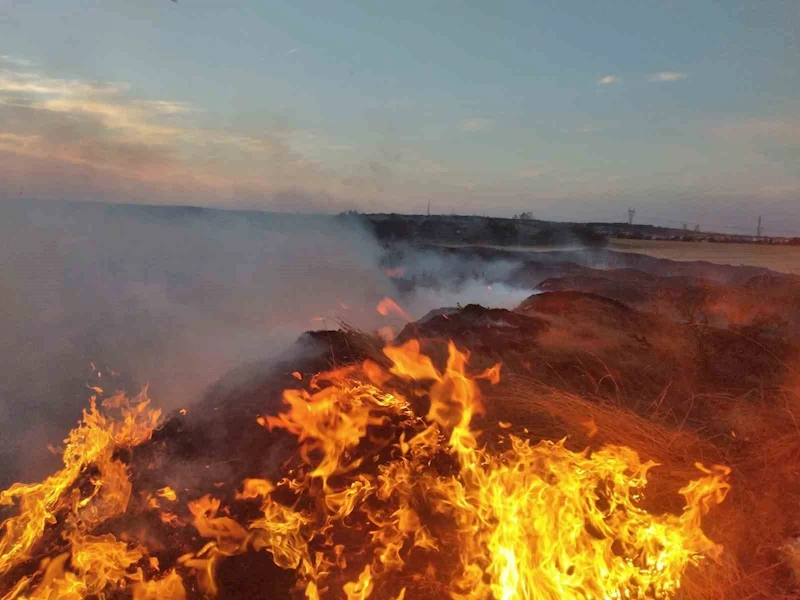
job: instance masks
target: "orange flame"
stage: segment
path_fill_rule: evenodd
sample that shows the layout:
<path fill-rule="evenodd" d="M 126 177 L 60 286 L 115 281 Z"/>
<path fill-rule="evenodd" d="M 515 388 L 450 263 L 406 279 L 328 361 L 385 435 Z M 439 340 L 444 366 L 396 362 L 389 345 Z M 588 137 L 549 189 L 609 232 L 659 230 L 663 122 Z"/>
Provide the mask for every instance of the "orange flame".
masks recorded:
<path fill-rule="evenodd" d="M 132 587 L 133 600 L 161 600 L 165 599 L 174 600 L 185 600 L 186 593 L 182 578 L 172 569 L 166 576 L 159 580 L 139 582 Z"/>
<path fill-rule="evenodd" d="M 173 502 L 177 500 L 177 494 L 173 489 L 168 486 L 160 489 L 157 493 L 158 496 L 166 499 Z"/>
<path fill-rule="evenodd" d="M 653 463 L 642 463 L 630 448 L 610 446 L 592 454 L 571 452 L 560 441 L 534 444 L 510 435 L 510 449 L 499 454 L 480 448 L 470 421 L 483 408 L 476 379 L 499 382 L 499 364 L 472 378 L 466 372 L 468 356 L 450 343 L 445 371 L 439 371 L 415 341 L 383 350 L 392 363 L 390 374 L 410 382 L 430 382 L 428 425 L 410 438 L 400 435 L 401 458 L 379 466 L 377 482 L 360 476 L 333 486 L 332 482 L 358 469 L 362 460 L 352 455 L 370 428 L 411 409 L 401 395 L 376 387 L 389 381 L 374 362 L 365 363 L 364 370 L 372 384 L 362 383 L 349 371 L 346 376 L 326 378 L 331 384 L 313 394 L 289 390 L 283 395 L 290 412 L 266 419 L 270 427 L 282 427 L 298 436 L 302 456 L 309 465 L 309 478 L 321 478 L 325 491 L 327 516 L 316 526 L 317 536 L 335 520 L 360 510 L 368 515 L 375 558 L 344 590 L 347 598 L 366 598 L 386 574 L 404 569 L 410 551 L 436 551 L 444 544 L 420 515 L 440 515 L 454 522 L 460 565 L 450 582 L 452 597 L 462 599 L 572 599 L 641 597 L 646 593 L 668 598 L 677 591 L 684 568 L 721 551 L 700 529 L 700 517 L 727 495 L 727 467 L 701 468 L 706 475 L 682 488 L 687 503 L 682 515 L 651 515 L 636 505 Z M 445 432 L 449 451 L 458 458 L 459 473 L 445 478 L 425 467 L 440 449 L 439 434 Z M 377 510 L 368 499 L 373 497 L 381 502 Z M 318 580 L 306 589 L 318 593 Z M 295 484 L 308 488 L 310 479 Z"/>
<path fill-rule="evenodd" d="M 117 422 L 97 410 L 94 397 L 79 427 L 67 438 L 63 470 L 39 484 L 16 484 L 0 494 L 0 504 L 19 503 L 20 513 L 0 525 L 0 576 L 28 559 L 47 526 L 63 514 L 65 548 L 42 562 L 37 573 L 20 577 L 3 600 L 107 597 L 110 590 L 124 590 L 136 600 L 185 600 L 187 591 L 182 574 L 195 580 L 190 587 L 210 597 L 220 594 L 216 568 L 229 556 L 266 550 L 280 568 L 295 570 L 307 600 L 344 596 L 349 600 L 366 600 L 379 590 L 387 598 L 387 586 L 411 568 L 419 570 L 414 577 L 437 579 L 455 600 L 671 598 L 678 591 L 685 568 L 723 551 L 701 531 L 701 518 L 728 494 L 727 467 L 697 465 L 702 475 L 679 490 L 686 502 L 681 515 L 647 513 L 638 504 L 653 462 L 642 462 L 633 449 L 609 445 L 595 452 L 572 452 L 560 440 L 535 443 L 509 434 L 505 446 L 483 447 L 471 421 L 484 409 L 479 382 L 499 383 L 500 365 L 470 375 L 469 355 L 450 343 L 443 370 L 414 340 L 384 349 L 388 370 L 373 361 L 315 375 L 308 382 L 308 389 L 284 391 L 285 412 L 257 419 L 264 427 L 283 429 L 298 438 L 299 464 L 276 483 L 260 478 L 244 479 L 235 501 L 249 504 L 249 520 L 236 520 L 219 499 L 207 494 L 187 503 L 198 544 L 176 560 L 173 568 L 163 574 L 143 543 L 120 541 L 110 534 L 90 535 L 96 526 L 127 511 L 132 488 L 125 464 L 115 457 L 117 448 L 135 446 L 149 439 L 160 415 L 148 409 L 144 393 L 133 405 L 121 394 L 102 404 L 120 410 L 123 418 Z M 426 418 L 417 417 L 403 394 L 408 389 L 429 402 Z M 153 494 L 170 502 L 178 502 L 178 494 L 167 485 Z M 96 472 L 78 494 L 70 491 L 80 474 Z M 166 523 L 186 527 L 172 511 L 158 515 Z M 146 494 L 141 503 L 157 511 L 157 498 Z M 407 588 L 392 588 L 394 600 L 404 600 Z M 358 552 L 350 551 L 354 532 L 360 533 Z M 432 568 L 435 556 L 449 557 Z"/>
<path fill-rule="evenodd" d="M 376 308 L 377 312 L 383 316 L 389 316 L 390 313 L 394 313 L 400 316 L 407 321 L 411 322 L 413 319 L 392 299 L 388 297 L 384 297 L 378 304 Z"/>
<path fill-rule="evenodd" d="M 102 402 L 104 407 L 120 409 L 123 421 L 112 420 L 97 409 L 95 395 L 91 399 L 89 411 L 83 411 L 83 420 L 65 441 L 66 447 L 63 457 L 64 469 L 39 484 L 14 484 L 7 490 L 0 492 L 0 505 L 19 503 L 19 514 L 4 521 L 0 527 L 4 534 L 0 542 L 0 575 L 7 573 L 11 568 L 29 558 L 31 549 L 60 509 L 69 509 L 77 522 L 99 523 L 113 515 L 125 510 L 130 493 L 130 487 L 125 466 L 113 457 L 115 448 L 135 446 L 147 440 L 160 419 L 160 411 L 148 409 L 149 400 L 144 389 L 133 405 L 122 393 Z M 72 502 L 66 493 L 83 470 L 90 465 L 95 465 L 101 475 L 95 481 L 93 494 L 77 503 Z"/>

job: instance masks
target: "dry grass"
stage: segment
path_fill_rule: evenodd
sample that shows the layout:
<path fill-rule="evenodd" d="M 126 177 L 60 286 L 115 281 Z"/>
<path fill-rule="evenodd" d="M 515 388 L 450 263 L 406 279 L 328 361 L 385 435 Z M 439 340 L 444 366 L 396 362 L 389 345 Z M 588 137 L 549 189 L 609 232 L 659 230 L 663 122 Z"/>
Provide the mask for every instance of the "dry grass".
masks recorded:
<path fill-rule="evenodd" d="M 741 399 L 741 405 L 728 398 L 718 398 L 720 419 L 728 419 L 745 405 L 752 412 L 746 420 L 753 424 L 745 439 L 705 439 L 702 431 L 670 426 L 643 417 L 624 407 L 596 398 L 579 397 L 517 375 L 507 374 L 501 390 L 487 399 L 489 420 L 501 417 L 514 423 L 517 430 L 527 426 L 531 435 L 543 438 L 568 437 L 568 442 L 574 449 L 595 448 L 608 444 L 630 446 L 644 459 L 653 460 L 661 465 L 650 472 L 646 504 L 647 509 L 677 511 L 683 503 L 676 491 L 699 474 L 694 462 L 730 465 L 732 490 L 727 499 L 707 516 L 703 526 L 708 535 L 727 549 L 719 564 L 708 563 L 687 573 L 681 597 L 693 600 L 703 598 L 735 599 L 800 598 L 786 542 L 800 533 L 800 435 L 780 402 L 773 407 Z M 543 429 L 534 427 L 542 424 L 542 413 L 552 419 Z"/>
<path fill-rule="evenodd" d="M 706 393 L 690 400 L 703 403 L 702 414 L 715 422 L 701 423 L 673 419 L 676 412 L 687 414 L 686 407 L 669 406 L 677 397 L 666 398 L 666 392 L 650 401 L 606 395 L 574 394 L 530 378 L 526 369 L 516 369 L 511 361 L 505 365 L 500 386 L 486 390 L 486 412 L 475 425 L 485 432 L 484 441 L 490 441 L 500 420 L 513 424 L 509 432 L 536 440 L 568 438 L 566 444 L 574 450 L 597 449 L 605 445 L 626 445 L 636 450 L 642 458 L 660 464 L 650 472 L 645 504 L 649 510 L 678 512 L 684 504 L 678 490 L 700 474 L 694 463 L 729 465 L 732 489 L 724 502 L 712 510 L 702 525 L 709 537 L 726 548 L 719 563 L 708 562 L 687 572 L 679 598 L 690 600 L 714 598 L 719 600 L 800 599 L 800 584 L 792 561 L 800 562 L 800 555 L 787 551 L 787 542 L 800 536 L 800 397 L 796 392 L 800 387 L 792 384 L 777 395 L 749 394 L 740 396 Z M 357 342 L 364 356 L 385 364 L 381 341 L 359 332 Z M 477 370 L 497 360 L 497 356 L 473 354 L 470 361 Z M 429 342 L 434 350 L 439 342 Z"/>
<path fill-rule="evenodd" d="M 689 261 L 702 260 L 718 264 L 742 265 L 768 268 L 778 272 L 800 274 L 800 247 L 783 245 L 730 244 L 668 241 L 660 240 L 622 240 L 614 239 L 609 242 L 609 248 L 618 251 L 646 254 L 654 257 L 680 261 Z"/>

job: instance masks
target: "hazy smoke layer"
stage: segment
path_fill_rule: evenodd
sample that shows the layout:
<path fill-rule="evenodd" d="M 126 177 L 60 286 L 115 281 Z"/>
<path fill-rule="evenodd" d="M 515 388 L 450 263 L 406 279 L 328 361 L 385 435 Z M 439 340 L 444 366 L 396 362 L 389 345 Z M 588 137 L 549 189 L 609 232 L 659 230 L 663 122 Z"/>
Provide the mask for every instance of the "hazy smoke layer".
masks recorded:
<path fill-rule="evenodd" d="M 58 444 L 80 415 L 90 393 L 85 384 L 90 376 L 108 388 L 132 388 L 149 381 L 152 398 L 161 406 L 171 410 L 194 401 L 206 386 L 234 367 L 280 354 L 305 330 L 336 326 L 337 316 L 369 330 L 390 324 L 398 331 L 403 319 L 379 316 L 374 307 L 383 296 L 394 296 L 416 320 L 435 307 L 476 302 L 494 306 L 514 306 L 529 293 L 499 286 L 485 275 L 505 270 L 509 265 L 474 266 L 412 255 L 403 263 L 419 280 L 414 291 L 399 292 L 380 264 L 382 248 L 355 223 L 324 217 L 228 212 L 181 208 L 21 202 L 0 205 L 0 423 L 0 487 L 15 479 L 39 477 L 59 463 L 46 449 L 47 443 Z"/>
<path fill-rule="evenodd" d="M 443 307 L 455 307 L 473 303 L 487 307 L 512 309 L 516 307 L 533 293 L 531 289 L 520 289 L 501 283 L 488 283 L 484 280 L 471 279 L 459 286 L 434 288 L 424 287 L 417 288 L 406 301 L 406 309 L 413 318 L 419 319 L 432 309 Z"/>
<path fill-rule="evenodd" d="M 282 350 L 304 330 L 324 326 L 313 317 L 324 317 L 329 326 L 337 313 L 372 327 L 379 318 L 373 307 L 382 296 L 392 293 L 391 281 L 376 267 L 380 248 L 354 225 L 344 226 L 332 218 L 99 205 L 17 204 L 0 206 L 0 296 L 4 308 L 0 316 L 0 362 L 3 366 L 0 381 L 0 463 L 26 466 L 40 461 L 45 442 L 59 443 L 67 427 L 78 418 L 89 394 L 85 386 L 92 361 L 111 387 L 151 381 L 151 393 L 160 405 L 171 408 L 186 404 L 223 372 L 248 360 L 267 358 Z M 116 381 L 108 380 L 113 370 L 122 374 Z"/>

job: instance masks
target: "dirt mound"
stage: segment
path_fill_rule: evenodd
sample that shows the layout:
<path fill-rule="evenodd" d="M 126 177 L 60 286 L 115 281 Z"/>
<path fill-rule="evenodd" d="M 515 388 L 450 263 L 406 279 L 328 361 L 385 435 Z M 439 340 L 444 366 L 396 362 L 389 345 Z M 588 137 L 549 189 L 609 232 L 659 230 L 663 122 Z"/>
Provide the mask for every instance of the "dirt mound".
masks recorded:
<path fill-rule="evenodd" d="M 481 367 L 499 359 L 511 370 L 568 393 L 597 396 L 626 407 L 644 416 L 665 415 L 675 423 L 706 424 L 717 405 L 697 400 L 698 395 L 712 394 L 734 396 L 757 394 L 762 397 L 781 393 L 792 355 L 791 348 L 775 342 L 770 346 L 739 332 L 702 325 L 676 323 L 662 314 L 651 314 L 636 310 L 615 300 L 584 292 L 566 291 L 542 293 L 529 297 L 514 312 L 471 305 L 457 312 L 430 315 L 420 322 L 408 325 L 398 337 L 398 342 L 420 337 L 429 354 L 442 353 L 442 341 L 453 339 L 460 347 L 470 349 Z M 720 423 L 711 426 L 723 432 L 728 425 Z"/>
<path fill-rule="evenodd" d="M 702 324 L 739 331 L 755 338 L 782 339 L 784 345 L 800 333 L 800 286 L 791 275 L 760 276 L 740 284 L 728 284 L 708 279 L 686 276 L 663 277 L 626 269 L 622 270 L 587 270 L 580 274 L 546 279 L 539 284 L 539 289 L 550 292 L 577 291 L 594 294 L 618 301 L 641 311 L 663 316 L 677 322 Z"/>
<path fill-rule="evenodd" d="M 600 295 L 569 290 L 569 291 L 544 293 L 531 296 L 517 307 L 514 311 L 520 314 L 532 315 L 536 313 L 545 313 L 563 316 L 579 315 L 589 320 L 597 319 L 610 319 L 617 323 L 635 317 L 636 313 L 626 304 Z"/>
<path fill-rule="evenodd" d="M 544 331 L 548 324 L 543 319 L 522 315 L 503 309 L 488 309 L 478 305 L 469 305 L 455 312 L 430 315 L 420 322 L 410 324 L 404 328 L 398 336 L 397 341 L 401 342 L 420 337 L 427 338 L 458 339 L 464 347 L 476 352 L 487 353 L 505 353 L 509 351 L 522 351 Z"/>

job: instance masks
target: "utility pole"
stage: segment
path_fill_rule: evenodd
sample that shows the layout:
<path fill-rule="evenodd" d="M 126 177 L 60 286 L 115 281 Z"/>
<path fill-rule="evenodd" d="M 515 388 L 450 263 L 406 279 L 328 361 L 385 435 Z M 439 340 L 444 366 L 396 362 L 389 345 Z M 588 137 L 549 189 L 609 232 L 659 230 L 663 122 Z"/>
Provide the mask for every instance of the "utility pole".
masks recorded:
<path fill-rule="evenodd" d="M 628 209 L 629 225 L 632 225 L 635 214 L 635 209 L 631 208 Z"/>
<path fill-rule="evenodd" d="M 757 233 L 757 237 L 760 238 L 762 234 L 762 216 L 758 216 Z"/>

